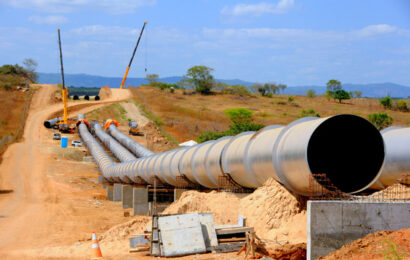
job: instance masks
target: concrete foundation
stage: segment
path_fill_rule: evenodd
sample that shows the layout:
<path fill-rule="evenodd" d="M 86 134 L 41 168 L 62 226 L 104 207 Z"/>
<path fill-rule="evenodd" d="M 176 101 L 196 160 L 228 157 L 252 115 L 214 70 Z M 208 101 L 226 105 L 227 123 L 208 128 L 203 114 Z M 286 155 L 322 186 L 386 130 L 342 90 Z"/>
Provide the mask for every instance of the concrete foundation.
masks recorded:
<path fill-rule="evenodd" d="M 112 201 L 113 199 L 113 186 L 111 185 L 107 185 L 105 186 L 107 193 L 107 200 L 108 200 Z"/>
<path fill-rule="evenodd" d="M 307 259 L 317 259 L 341 248 L 341 247 L 367 235 L 381 230 L 398 230 L 410 227 L 410 202 L 366 202 L 344 201 L 308 201 L 308 211 L 307 232 L 308 232 L 307 255 Z"/>
<path fill-rule="evenodd" d="M 122 187 L 122 204 L 123 208 L 132 208 L 133 202 L 133 186 L 131 185 L 123 184 Z"/>
<path fill-rule="evenodd" d="M 186 191 L 186 189 L 179 189 L 175 188 L 174 191 L 174 201 L 178 200 L 181 196 L 184 191 Z"/>
<path fill-rule="evenodd" d="M 114 186 L 113 195 L 113 201 L 122 201 L 122 184 L 116 183 L 112 186 Z"/>
<path fill-rule="evenodd" d="M 133 196 L 133 203 L 132 201 L 133 207 L 133 215 L 147 215 L 149 207 L 148 198 L 148 189 L 145 187 L 134 187 L 133 189 L 133 193 L 132 198 Z"/>

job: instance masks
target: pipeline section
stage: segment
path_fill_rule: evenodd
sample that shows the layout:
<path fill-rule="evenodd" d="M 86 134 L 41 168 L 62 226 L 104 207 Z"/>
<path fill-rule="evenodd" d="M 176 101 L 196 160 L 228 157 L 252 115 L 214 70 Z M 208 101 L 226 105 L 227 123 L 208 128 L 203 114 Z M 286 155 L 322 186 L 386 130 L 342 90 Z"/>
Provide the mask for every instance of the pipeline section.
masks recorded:
<path fill-rule="evenodd" d="M 100 124 L 92 121 L 91 125 L 94 131 L 95 135 L 99 138 L 106 148 L 108 148 L 114 155 L 114 156 L 122 162 L 132 161 L 137 159 L 134 155 L 125 148 L 112 137 L 105 132 Z"/>
<path fill-rule="evenodd" d="M 151 156 L 156 154 L 137 142 L 135 141 L 127 135 L 118 130 L 116 126 L 112 123 L 108 128 L 108 133 L 112 136 L 120 143 L 128 149 L 135 155 L 140 158 Z"/>
<path fill-rule="evenodd" d="M 62 117 L 58 117 L 56 118 L 44 121 L 44 126 L 47 128 L 52 128 L 55 124 L 61 120 L 62 120 Z"/>
<path fill-rule="evenodd" d="M 405 175 L 410 175 L 410 128 L 390 127 L 381 131 L 385 143 L 386 151 L 385 162 L 380 177 L 377 181 L 371 188 L 382 189 L 394 184 L 397 180 L 402 178 Z"/>
<path fill-rule="evenodd" d="M 317 178 L 318 173 L 344 193 L 355 193 L 365 190 L 374 184 L 380 176 L 385 156 L 385 151 L 383 139 L 379 131 L 368 121 L 360 117 L 352 115 L 338 115 L 333 117 L 321 118 L 302 118 L 286 126 L 268 126 L 256 132 L 245 132 L 233 137 L 225 137 L 189 147 L 181 148 L 117 164 L 111 162 L 109 166 L 101 165 L 99 156 L 104 157 L 96 146 L 84 124 L 80 129 L 80 134 L 92 153 L 105 177 L 110 181 L 126 180 L 131 182 L 152 184 L 155 177 L 165 184 L 178 186 L 178 177 L 182 177 L 189 182 L 209 188 L 218 188 L 219 177 L 229 175 L 233 181 L 244 187 L 251 188 L 261 187 L 266 180 L 273 178 L 294 192 L 303 195 L 319 195 L 325 191 L 321 189 L 316 191 L 311 187 L 323 185 L 323 178 Z M 111 125 L 110 133 L 120 132 Z"/>

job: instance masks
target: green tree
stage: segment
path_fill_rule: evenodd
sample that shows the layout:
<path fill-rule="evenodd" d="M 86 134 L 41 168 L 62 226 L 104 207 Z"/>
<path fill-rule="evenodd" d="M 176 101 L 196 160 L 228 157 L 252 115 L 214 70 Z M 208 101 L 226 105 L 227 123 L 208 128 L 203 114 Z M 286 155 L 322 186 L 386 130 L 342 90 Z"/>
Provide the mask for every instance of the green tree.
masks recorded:
<path fill-rule="evenodd" d="M 341 102 L 342 104 L 342 100 L 347 100 L 351 98 L 349 93 L 346 91 L 342 89 L 341 90 L 337 90 L 333 95 L 333 98 L 338 100 L 340 104 Z"/>
<path fill-rule="evenodd" d="M 150 83 L 148 84 L 151 85 L 153 84 L 151 83 L 158 82 L 159 76 L 158 74 L 147 74 L 146 76 L 146 80 Z"/>
<path fill-rule="evenodd" d="M 201 94 L 210 94 L 212 89 L 215 85 L 215 81 L 214 78 L 211 73 L 213 69 L 206 66 L 194 66 L 189 69 L 188 70 L 186 76 L 188 81 L 195 89 L 195 90 Z"/>
<path fill-rule="evenodd" d="M 308 97 L 312 98 L 316 96 L 316 93 L 314 89 L 311 89 L 306 92 L 307 97 Z"/>
<path fill-rule="evenodd" d="M 279 84 L 278 87 L 282 92 L 282 95 L 287 87 L 287 85 L 283 84 Z"/>
<path fill-rule="evenodd" d="M 408 111 L 408 106 L 406 101 L 402 100 L 398 101 L 397 105 L 397 109 L 401 111 L 406 112 Z"/>
<path fill-rule="evenodd" d="M 266 89 L 268 93 L 270 90 L 272 94 L 276 94 L 279 90 L 280 88 L 278 87 L 280 86 L 275 83 L 265 83 L 264 85 L 264 89 Z"/>
<path fill-rule="evenodd" d="M 368 115 L 368 120 L 379 130 L 381 130 L 392 125 L 394 119 L 387 114 L 385 113 L 374 113 Z"/>
<path fill-rule="evenodd" d="M 356 98 L 360 98 L 362 96 L 362 92 L 360 91 L 353 91 L 353 93 Z"/>
<path fill-rule="evenodd" d="M 38 65 L 38 64 L 35 60 L 30 58 L 27 58 L 23 60 L 24 68 L 26 75 L 30 80 L 30 81 L 35 82 L 38 80 L 38 74 L 36 73 L 36 69 Z"/>
<path fill-rule="evenodd" d="M 251 88 L 253 92 L 257 93 L 258 92 L 263 96 L 265 96 L 269 91 L 269 86 L 265 84 L 258 83 L 254 83 L 250 88 Z"/>
<path fill-rule="evenodd" d="M 335 92 L 342 89 L 342 86 L 340 81 L 333 79 L 332 79 L 327 82 L 327 91 Z"/>
<path fill-rule="evenodd" d="M 391 109 L 392 107 L 392 102 L 390 96 L 388 96 L 379 100 L 381 105 L 386 109 Z"/>
<path fill-rule="evenodd" d="M 341 82 L 335 79 L 332 79 L 328 81 L 326 85 L 327 85 L 327 89 L 326 94 L 328 98 L 331 97 L 334 99 L 335 99 L 334 96 L 337 90 L 342 90 L 342 87 Z"/>

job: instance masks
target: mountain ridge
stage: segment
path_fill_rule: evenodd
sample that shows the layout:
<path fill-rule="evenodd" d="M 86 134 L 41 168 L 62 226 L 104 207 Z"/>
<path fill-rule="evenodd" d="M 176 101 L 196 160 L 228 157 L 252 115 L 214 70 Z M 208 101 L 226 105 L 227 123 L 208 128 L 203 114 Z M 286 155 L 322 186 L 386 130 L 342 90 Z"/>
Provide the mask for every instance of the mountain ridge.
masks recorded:
<path fill-rule="evenodd" d="M 410 97 L 410 87 L 390 82 L 383 83 L 354 84 L 350 83 L 343 84 L 343 88 L 347 91 L 361 91 L 363 97 L 369 97 L 378 98 L 388 96 L 400 98 L 406 98 Z M 84 74 L 65 74 L 66 86 L 83 87 L 100 87 L 108 85 L 113 88 L 119 87 L 123 78 L 119 77 L 108 77 Z M 284 92 L 284 94 L 295 95 L 306 95 L 306 92 L 311 89 L 315 90 L 316 94 L 319 95 L 326 92 L 326 86 L 312 85 L 308 85 L 304 86 L 288 86 Z M 39 73 L 39 78 L 38 82 L 41 84 L 56 84 L 61 83 L 61 77 L 59 73 Z M 238 79 L 216 79 L 217 81 L 233 85 L 244 85 L 249 87 L 254 83 Z M 126 84 L 129 86 L 138 86 L 149 82 L 144 78 L 127 78 Z M 161 78 L 158 81 L 169 83 L 176 83 L 182 79 L 181 75 Z"/>

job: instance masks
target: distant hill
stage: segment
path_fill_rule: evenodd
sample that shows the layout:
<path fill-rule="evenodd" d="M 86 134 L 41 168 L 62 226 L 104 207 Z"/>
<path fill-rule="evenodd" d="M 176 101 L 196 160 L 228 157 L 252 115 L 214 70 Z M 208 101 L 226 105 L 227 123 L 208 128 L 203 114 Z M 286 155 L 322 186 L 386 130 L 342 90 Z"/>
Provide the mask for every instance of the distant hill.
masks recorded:
<path fill-rule="evenodd" d="M 362 91 L 362 97 L 369 97 L 378 98 L 388 96 L 401 98 L 405 98 L 410 97 L 410 87 L 405 86 L 392 83 L 376 83 L 372 84 L 343 84 L 343 88 L 347 91 Z M 285 90 L 285 94 L 296 95 L 306 95 L 306 92 L 311 89 L 315 90 L 316 94 L 322 94 L 326 92 L 326 86 L 298 86 L 296 87 L 289 87 Z"/>
<path fill-rule="evenodd" d="M 392 97 L 397 97 L 406 98 L 410 96 L 410 87 L 405 86 L 392 83 L 375 83 L 373 84 L 344 84 L 343 88 L 348 91 L 353 91 L 357 90 L 362 92 L 364 97 L 383 97 L 389 95 Z M 116 88 L 120 86 L 122 79 L 121 77 L 107 77 L 84 74 L 65 74 L 66 86 L 83 87 L 99 87 L 107 85 L 113 88 Z M 314 85 L 312 86 L 290 86 L 285 90 L 285 94 L 294 95 L 306 95 L 306 91 L 310 89 L 314 89 L 318 95 L 326 92 L 326 87 Z M 39 83 L 57 84 L 61 82 L 61 76 L 57 73 L 39 73 Z M 217 79 L 217 81 L 226 83 L 232 85 L 244 85 L 248 87 L 254 83 L 237 79 Z M 145 78 L 128 78 L 126 84 L 129 86 L 137 86 L 148 83 Z M 176 83 L 183 78 L 179 76 L 172 77 L 166 77 L 158 79 L 162 82 L 171 83 Z"/>
<path fill-rule="evenodd" d="M 122 78 L 118 77 L 109 77 L 97 76 L 85 74 L 65 74 L 65 80 L 67 86 L 81 87 L 101 87 L 107 85 L 113 88 L 118 88 L 121 84 Z M 61 75 L 58 73 L 39 73 L 39 77 L 38 82 L 41 84 L 56 84 L 61 83 Z M 232 85 L 242 85 L 249 86 L 253 84 L 252 82 L 243 81 L 238 79 L 227 80 L 220 79 L 216 80 L 222 82 Z M 126 84 L 132 86 L 138 86 L 144 84 L 148 82 L 145 78 L 127 78 Z M 169 83 L 177 83 L 183 78 L 179 76 L 174 76 L 172 77 L 168 77 L 160 78 L 159 81 Z"/>

